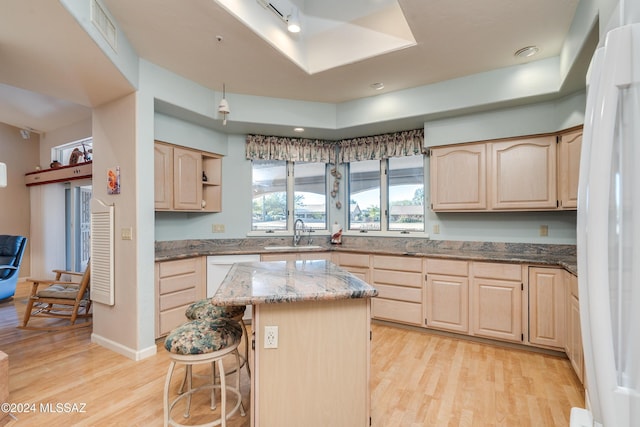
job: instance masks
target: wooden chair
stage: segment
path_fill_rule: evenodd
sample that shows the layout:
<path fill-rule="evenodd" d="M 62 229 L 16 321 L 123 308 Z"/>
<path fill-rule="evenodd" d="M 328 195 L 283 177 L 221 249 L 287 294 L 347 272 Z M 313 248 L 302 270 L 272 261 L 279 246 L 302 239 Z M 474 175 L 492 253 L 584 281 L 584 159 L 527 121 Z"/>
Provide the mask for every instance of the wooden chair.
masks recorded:
<path fill-rule="evenodd" d="M 88 265 L 84 273 L 73 272 L 60 270 L 54 270 L 57 277 L 53 280 L 28 279 L 33 282 L 30 295 L 28 299 L 22 326 L 23 329 L 58 330 L 91 325 L 91 301 L 89 297 L 90 281 L 90 265 Z M 68 319 L 68 324 L 49 324 L 36 326 L 28 325 L 29 320 L 34 317 L 43 317 Z M 60 280 L 64 274 L 75 278 L 80 278 L 80 281 L 66 281 Z M 83 322 L 75 323 L 79 319 L 88 319 Z M 43 284 L 46 288 L 40 288 Z"/>

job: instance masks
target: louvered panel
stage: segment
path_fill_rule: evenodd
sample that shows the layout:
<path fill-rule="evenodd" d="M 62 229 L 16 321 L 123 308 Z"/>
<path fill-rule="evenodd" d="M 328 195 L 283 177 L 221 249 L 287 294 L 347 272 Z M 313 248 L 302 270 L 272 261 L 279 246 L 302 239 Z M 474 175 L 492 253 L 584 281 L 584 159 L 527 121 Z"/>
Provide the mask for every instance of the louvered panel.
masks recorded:
<path fill-rule="evenodd" d="M 115 301 L 114 292 L 114 206 L 105 204 L 97 199 L 93 199 L 92 203 L 91 226 L 91 278 L 90 293 L 92 301 L 108 305 L 114 305 Z"/>

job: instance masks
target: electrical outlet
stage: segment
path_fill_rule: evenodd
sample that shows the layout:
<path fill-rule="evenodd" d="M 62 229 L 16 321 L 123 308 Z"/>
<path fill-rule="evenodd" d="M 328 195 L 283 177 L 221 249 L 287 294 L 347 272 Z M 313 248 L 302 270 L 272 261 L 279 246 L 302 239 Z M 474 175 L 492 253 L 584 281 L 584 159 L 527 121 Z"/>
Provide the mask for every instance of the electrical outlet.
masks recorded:
<path fill-rule="evenodd" d="M 433 234 L 439 234 L 440 232 L 440 228 L 439 224 L 434 224 L 433 227 Z"/>
<path fill-rule="evenodd" d="M 539 232 L 540 236 L 548 236 L 548 225 L 540 225 L 540 229 Z"/>
<path fill-rule="evenodd" d="M 264 341 L 264 348 L 266 349 L 270 348 L 274 349 L 278 348 L 278 326 L 265 326 Z"/>
<path fill-rule="evenodd" d="M 223 224 L 213 224 L 212 227 L 212 232 L 215 233 L 221 233 L 225 232 L 225 225 Z"/>
<path fill-rule="evenodd" d="M 124 240 L 132 240 L 132 227 L 128 227 L 124 228 L 121 228 L 121 239 Z"/>

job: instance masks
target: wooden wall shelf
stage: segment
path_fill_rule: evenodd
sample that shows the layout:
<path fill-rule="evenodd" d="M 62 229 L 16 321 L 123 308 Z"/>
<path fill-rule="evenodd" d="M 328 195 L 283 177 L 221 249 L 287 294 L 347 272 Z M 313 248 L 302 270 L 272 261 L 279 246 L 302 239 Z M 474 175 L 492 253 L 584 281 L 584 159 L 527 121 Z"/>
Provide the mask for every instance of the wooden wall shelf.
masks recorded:
<path fill-rule="evenodd" d="M 32 172 L 25 174 L 25 183 L 27 186 L 31 186 L 62 182 L 66 182 L 79 179 L 92 178 L 92 161 L 88 161 L 88 162 L 72 165 Z"/>

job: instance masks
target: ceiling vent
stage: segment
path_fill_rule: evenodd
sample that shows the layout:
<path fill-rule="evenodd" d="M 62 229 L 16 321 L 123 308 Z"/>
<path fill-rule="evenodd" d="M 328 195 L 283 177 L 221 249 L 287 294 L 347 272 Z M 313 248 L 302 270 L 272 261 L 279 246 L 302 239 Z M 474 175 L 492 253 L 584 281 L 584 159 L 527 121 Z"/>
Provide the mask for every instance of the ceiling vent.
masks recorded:
<path fill-rule="evenodd" d="M 107 14 L 103 6 L 98 3 L 97 0 L 93 0 L 91 3 L 91 20 L 93 23 L 103 36 L 106 42 L 111 46 L 113 50 L 117 52 L 117 39 L 116 26 Z"/>

